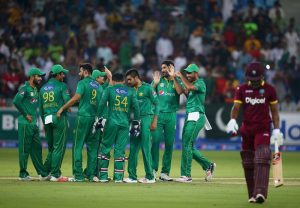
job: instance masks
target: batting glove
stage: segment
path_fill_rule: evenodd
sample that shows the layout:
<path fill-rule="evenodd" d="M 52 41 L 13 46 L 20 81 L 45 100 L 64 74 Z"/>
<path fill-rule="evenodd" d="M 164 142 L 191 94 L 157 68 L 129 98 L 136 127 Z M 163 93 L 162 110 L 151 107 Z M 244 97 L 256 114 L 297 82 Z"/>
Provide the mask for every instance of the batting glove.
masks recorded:
<path fill-rule="evenodd" d="M 106 122 L 106 121 L 107 120 L 102 117 L 100 118 L 96 117 L 95 120 L 94 124 L 93 125 L 92 132 L 94 135 L 99 128 L 102 133 Z"/>
<path fill-rule="evenodd" d="M 238 128 L 239 128 L 237 123 L 235 119 L 231 119 L 228 123 L 226 128 L 226 132 L 232 135 L 232 136 L 236 136 L 237 134 Z"/>
<path fill-rule="evenodd" d="M 271 139 L 271 144 L 275 144 L 276 141 L 279 146 L 282 145 L 283 145 L 283 135 L 281 131 L 279 130 L 281 129 L 273 129 Z"/>
<path fill-rule="evenodd" d="M 136 120 L 133 120 L 131 124 L 130 133 L 132 136 L 137 137 L 140 135 L 140 128 L 141 126 L 140 121 Z"/>

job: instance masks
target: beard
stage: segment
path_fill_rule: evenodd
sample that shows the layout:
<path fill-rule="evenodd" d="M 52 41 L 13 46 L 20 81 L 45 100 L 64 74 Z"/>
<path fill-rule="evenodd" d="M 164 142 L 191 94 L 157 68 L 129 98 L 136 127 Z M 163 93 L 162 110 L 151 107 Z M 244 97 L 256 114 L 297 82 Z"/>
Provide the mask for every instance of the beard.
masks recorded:
<path fill-rule="evenodd" d="M 41 82 L 41 80 L 35 80 L 34 78 L 33 82 L 35 86 L 39 86 Z"/>
<path fill-rule="evenodd" d="M 258 81 L 250 81 L 250 85 L 254 88 L 256 89 L 260 87 L 261 86 L 261 82 L 263 81 L 260 80 L 256 80 Z"/>
<path fill-rule="evenodd" d="M 162 77 L 168 78 L 170 75 L 169 76 L 168 72 L 162 72 Z"/>

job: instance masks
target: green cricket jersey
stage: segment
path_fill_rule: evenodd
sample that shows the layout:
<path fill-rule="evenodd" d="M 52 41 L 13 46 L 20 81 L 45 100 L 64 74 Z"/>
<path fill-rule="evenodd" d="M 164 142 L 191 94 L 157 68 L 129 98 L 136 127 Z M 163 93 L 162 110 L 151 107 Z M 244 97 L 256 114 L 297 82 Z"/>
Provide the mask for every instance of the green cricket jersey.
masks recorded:
<path fill-rule="evenodd" d="M 18 118 L 18 122 L 20 123 L 27 124 L 35 124 L 37 121 L 38 115 L 37 111 L 38 105 L 38 97 L 39 99 L 37 88 L 35 87 L 30 86 L 29 82 L 24 82 L 26 83 L 22 86 L 21 86 L 18 92 L 15 96 L 13 100 L 13 103 L 21 114 Z M 32 117 L 32 121 L 33 122 L 29 123 L 26 118 L 26 115 L 30 115 Z"/>
<path fill-rule="evenodd" d="M 79 94 L 81 97 L 79 102 L 78 113 L 76 113 L 80 116 L 92 117 L 97 115 L 97 110 L 102 96 L 103 90 L 101 85 L 96 82 L 91 76 L 87 76 L 89 77 L 86 77 L 78 83 L 76 91 L 76 94 Z"/>
<path fill-rule="evenodd" d="M 44 117 L 48 115 L 53 114 L 55 115 L 60 108 L 66 103 L 70 100 L 70 96 L 68 88 L 66 84 L 55 79 L 56 78 L 52 78 L 45 84 L 44 84 L 40 90 L 40 107 L 41 113 Z"/>
<path fill-rule="evenodd" d="M 109 82 L 107 81 L 106 80 L 102 86 L 103 90 L 104 90 L 109 86 Z"/>
<path fill-rule="evenodd" d="M 123 84 L 114 84 L 116 85 L 111 85 L 107 87 L 103 94 L 99 107 L 99 113 L 101 117 L 104 111 L 104 107 L 108 104 L 108 110 L 109 122 L 112 122 L 117 125 L 127 127 L 129 126 L 129 122 L 131 110 L 133 109 L 134 113 L 135 119 L 140 119 L 140 114 L 138 102 L 136 95 L 136 94 L 133 89 Z"/>
<path fill-rule="evenodd" d="M 179 106 L 179 101 L 180 95 L 176 92 L 173 80 L 169 80 L 165 78 L 162 77 L 159 82 L 155 89 L 156 93 L 157 93 L 158 97 L 159 108 L 160 112 L 164 112 L 167 113 L 171 112 L 175 112 L 178 110 Z M 153 81 L 152 84 L 153 86 Z"/>
<path fill-rule="evenodd" d="M 151 85 L 144 82 L 142 82 L 142 85 L 136 89 L 136 93 L 138 101 L 139 101 L 140 113 L 141 116 L 149 115 L 153 115 L 153 114 L 157 115 L 159 114 L 159 110 L 158 101 L 157 95 L 155 91 Z"/>
<path fill-rule="evenodd" d="M 204 82 L 203 79 L 199 79 L 192 83 L 195 87 L 195 90 L 188 93 L 186 107 L 186 111 L 187 113 L 194 112 L 198 112 L 205 113 L 204 103 L 205 101 L 206 87 Z"/>

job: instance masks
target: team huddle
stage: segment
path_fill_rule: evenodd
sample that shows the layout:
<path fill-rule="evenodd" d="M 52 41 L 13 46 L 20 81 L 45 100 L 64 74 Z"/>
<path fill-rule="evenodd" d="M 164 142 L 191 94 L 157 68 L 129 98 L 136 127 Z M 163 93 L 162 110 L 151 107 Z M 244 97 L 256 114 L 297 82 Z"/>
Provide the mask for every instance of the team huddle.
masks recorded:
<path fill-rule="evenodd" d="M 105 67 L 105 71 L 93 70 L 92 64 L 86 63 L 79 65 L 79 75 L 82 80 L 78 82 L 75 95 L 70 99 L 68 87 L 63 81 L 65 76 L 68 71 L 60 65 L 54 65 L 51 69 L 51 77 L 38 91 L 37 87 L 41 81 L 44 74 L 37 68 L 32 68 L 28 74 L 29 79 L 19 90 L 13 101 L 20 114 L 18 121 L 20 180 L 31 180 L 27 168 L 27 162 L 30 154 L 35 168 L 41 179 L 60 182 L 72 181 L 81 182 L 87 179 L 92 182 L 110 182 L 108 169 L 112 148 L 114 161 L 113 178 L 115 183 L 155 183 L 157 178 L 163 181 L 173 181 L 170 176 L 173 147 L 176 129 L 176 113 L 179 107 L 179 98 L 181 94 L 185 94 L 187 98 L 186 105 L 186 116 L 182 136 L 181 177 L 174 180 L 183 183 L 192 182 L 191 169 L 193 158 L 201 166 L 205 174 L 205 181 L 212 180 L 216 164 L 205 157 L 194 147 L 194 143 L 198 136 L 199 131 L 204 127 L 209 130 L 210 126 L 205 114 L 205 101 L 206 87 L 203 79 L 199 77 L 199 69 L 197 65 L 191 64 L 183 70 L 184 74 L 175 71 L 173 61 L 165 60 L 161 65 L 161 72 L 154 72 L 152 84 L 148 84 L 142 81 L 137 70 L 131 68 L 125 75 L 118 73 L 113 74 Z M 270 163 L 268 159 L 270 138 L 267 134 L 270 130 L 269 125 L 259 129 L 255 127 L 262 121 L 268 124 L 272 121 L 269 117 L 263 120 L 255 114 L 258 105 L 263 105 L 268 110 L 271 105 L 272 114 L 276 139 L 280 136 L 276 93 L 270 85 L 261 84 L 262 75 L 255 64 L 250 64 L 247 70 L 249 79 L 248 88 L 244 87 L 249 94 L 244 101 L 243 88 L 237 90 L 231 119 L 227 127 L 228 133 L 236 134 L 238 129 L 236 119 L 240 105 L 245 103 L 243 124 L 241 131 L 243 142 L 241 154 L 249 193 L 250 202 L 263 202 L 267 196 L 267 184 Z M 72 169 L 73 177 L 69 178 L 62 176 L 61 167 L 66 147 L 67 129 L 67 113 L 75 103 L 79 103 L 73 138 L 72 159 Z M 48 144 L 48 154 L 44 164 L 42 160 L 42 149 L 37 122 L 39 116 L 37 108 L 42 119 Z M 145 176 L 137 176 L 138 155 L 141 148 L 143 157 Z M 130 147 L 128 162 L 128 178 L 124 178 L 125 166 L 125 149 L 129 139 Z M 162 137 L 165 144 L 161 170 L 159 175 L 159 148 Z M 82 150 L 85 143 L 87 150 L 87 164 L 84 170 L 82 163 Z M 249 135 L 247 128 L 256 130 Z M 252 98 L 251 93 L 258 91 L 256 95 Z M 261 90 L 268 86 L 268 91 Z M 257 170 L 254 177 L 253 169 Z M 271 89 L 272 95 L 268 94 Z M 262 116 L 267 117 L 265 112 Z"/>

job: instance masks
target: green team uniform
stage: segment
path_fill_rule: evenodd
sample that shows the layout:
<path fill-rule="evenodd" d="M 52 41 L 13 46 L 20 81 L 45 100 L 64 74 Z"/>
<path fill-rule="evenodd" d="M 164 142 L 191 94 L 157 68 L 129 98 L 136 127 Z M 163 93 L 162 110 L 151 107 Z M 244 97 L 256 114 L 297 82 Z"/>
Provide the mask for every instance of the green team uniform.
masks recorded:
<path fill-rule="evenodd" d="M 145 178 L 151 180 L 154 178 L 152 168 L 151 145 L 151 139 L 150 126 L 153 119 L 153 114 L 158 115 L 159 113 L 159 109 L 157 95 L 152 86 L 146 83 L 142 82 L 142 85 L 136 89 L 136 93 L 139 104 L 141 120 L 141 132 L 139 136 L 137 137 L 130 136 L 130 151 L 128 164 L 128 168 L 129 178 L 137 180 L 136 170 L 137 166 L 138 157 L 139 149 L 142 148 L 142 151 L 144 163 L 144 167 L 146 174 Z"/>
<path fill-rule="evenodd" d="M 47 171 L 54 177 L 59 178 L 61 175 L 61 167 L 65 151 L 66 146 L 67 124 L 67 117 L 66 112 L 62 113 L 60 118 L 57 118 L 56 113 L 63 105 L 69 101 L 70 95 L 66 84 L 55 79 L 56 78 L 52 78 L 40 89 L 40 108 L 42 119 L 45 125 L 45 132 L 46 138 L 48 142 L 48 154 L 44 165 Z M 45 117 L 51 120 L 49 122 L 46 118 L 46 123 L 45 122 Z"/>
<path fill-rule="evenodd" d="M 85 174 L 91 181 L 95 173 L 97 158 L 98 141 L 99 137 L 98 133 L 92 134 L 92 129 L 97 113 L 98 106 L 100 102 L 103 90 L 102 88 L 93 78 L 89 76 L 78 82 L 76 93 L 81 96 L 79 103 L 78 111 L 77 115 L 76 128 L 74 132 L 73 155 L 73 174 L 76 180 L 80 181 L 84 180 L 82 165 L 82 151 L 84 143 L 86 143 L 87 151 L 87 165 Z"/>
<path fill-rule="evenodd" d="M 103 139 L 100 146 L 100 168 L 99 173 L 100 180 L 107 180 L 108 176 L 108 169 L 110 156 L 110 152 L 114 144 L 114 180 L 119 181 L 123 181 L 124 171 L 124 166 L 125 156 L 124 154 L 128 137 L 129 137 L 130 115 L 132 108 L 134 111 L 135 119 L 139 119 L 139 107 L 138 102 L 135 91 L 131 88 L 123 84 L 116 84 L 111 86 L 110 86 L 105 90 L 100 103 L 99 110 L 100 116 L 103 112 L 102 108 L 103 109 L 108 102 L 107 114 L 108 112 L 108 119 L 106 123 L 103 133 Z"/>
<path fill-rule="evenodd" d="M 194 148 L 194 143 L 197 138 L 199 131 L 204 127 L 205 121 L 205 112 L 204 103 L 205 99 L 206 87 L 203 79 L 199 79 L 192 83 L 195 87 L 195 91 L 190 91 L 187 97 L 186 110 L 186 117 L 183 129 L 182 138 L 182 147 L 181 170 L 181 176 L 191 177 L 191 171 L 192 159 L 194 159 L 202 166 L 203 170 L 207 170 L 211 163 L 211 162 L 204 157 L 198 150 Z M 194 120 L 189 119 L 189 113 L 199 113 L 199 118 Z"/>
<path fill-rule="evenodd" d="M 165 151 L 163 156 L 161 173 L 170 174 L 172 156 L 176 130 L 176 116 L 177 116 L 176 112 L 179 107 L 179 101 L 180 95 L 176 91 L 174 85 L 174 80 L 169 80 L 165 78 L 161 78 L 155 89 L 158 96 L 160 113 L 159 113 L 157 125 L 157 129 L 152 132 L 152 147 L 151 151 L 152 155 L 152 166 L 153 170 L 158 171 L 159 161 L 159 147 L 162 136 L 162 134 L 164 139 L 165 145 Z"/>
<path fill-rule="evenodd" d="M 30 86 L 29 82 L 25 82 L 25 84 L 20 88 L 18 92 L 15 96 L 13 102 L 16 107 L 21 114 L 18 118 L 18 137 L 19 143 L 18 147 L 19 157 L 19 164 L 20 168 L 19 177 L 22 178 L 29 176 L 29 174 L 27 171 L 28 158 L 30 154 L 34 166 L 38 174 L 44 177 L 48 175 L 46 170 L 43 165 L 42 158 L 42 147 L 39 135 L 39 129 L 37 125 L 38 113 L 37 114 L 38 102 L 38 97 L 39 99 L 37 88 Z M 26 115 L 30 115 L 32 118 L 32 122 L 27 121 Z"/>

